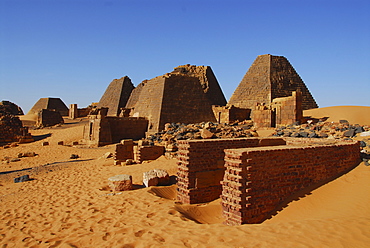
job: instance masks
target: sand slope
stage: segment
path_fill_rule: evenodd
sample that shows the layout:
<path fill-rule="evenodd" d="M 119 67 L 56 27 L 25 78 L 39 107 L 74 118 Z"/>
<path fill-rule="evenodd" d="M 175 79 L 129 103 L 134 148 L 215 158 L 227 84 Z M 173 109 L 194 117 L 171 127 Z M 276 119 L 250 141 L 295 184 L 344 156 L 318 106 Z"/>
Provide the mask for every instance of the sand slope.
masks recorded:
<path fill-rule="evenodd" d="M 304 116 L 310 116 L 314 118 L 320 118 L 329 117 L 328 122 L 339 122 L 339 120 L 346 120 L 353 124 L 370 125 L 370 107 L 362 106 L 332 106 L 334 107 L 329 107 L 306 110 L 303 112 Z"/>
<path fill-rule="evenodd" d="M 94 148 L 72 147 L 55 145 L 59 140 L 71 142 L 82 138 L 82 122 L 71 122 L 61 127 L 37 130 L 31 132 L 45 138 L 29 144 L 23 144 L 17 147 L 0 150 L 0 158 L 7 156 L 15 157 L 19 152 L 34 151 L 39 155 L 8 164 L 0 164 L 0 244 L 4 247 L 316 247 L 370 247 L 370 168 L 362 163 L 347 174 L 315 190 L 298 200 L 292 202 L 275 216 L 261 224 L 232 227 L 223 225 L 220 210 L 219 199 L 209 204 L 193 205 L 179 205 L 172 199 L 175 186 L 165 187 L 141 188 L 142 173 L 155 168 L 166 169 L 170 175 L 176 175 L 176 160 L 162 157 L 154 162 L 128 166 L 113 166 L 113 159 L 101 159 L 102 154 L 113 151 L 113 146 Z M 115 195 L 107 190 L 107 178 L 118 174 L 131 174 L 137 189 Z M 34 181 L 15 184 L 11 181 L 14 175 L 26 173 L 23 169 L 46 164 L 57 165 L 33 174 Z M 79 159 L 70 161 L 69 157 L 72 153 L 80 155 Z M 41 146 L 41 141 L 50 141 L 50 146 Z M 370 116 L 370 111 L 367 110 L 361 114 Z M 18 171 L 11 174 L 3 174 L 11 171 Z M 162 194 L 169 199 L 156 196 Z M 351 120 L 345 115 L 343 119 Z M 185 215 L 180 214 L 177 210 L 182 211 Z"/>

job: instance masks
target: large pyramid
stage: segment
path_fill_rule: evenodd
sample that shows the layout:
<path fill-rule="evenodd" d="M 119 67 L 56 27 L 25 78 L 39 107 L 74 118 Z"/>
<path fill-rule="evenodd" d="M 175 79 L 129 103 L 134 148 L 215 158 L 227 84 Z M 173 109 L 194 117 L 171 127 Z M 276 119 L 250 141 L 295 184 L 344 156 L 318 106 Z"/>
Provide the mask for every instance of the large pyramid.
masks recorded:
<path fill-rule="evenodd" d="M 215 121 L 212 105 L 225 105 L 226 101 L 219 85 L 209 66 L 194 66 L 187 65 L 176 67 L 174 71 L 150 80 L 146 80 L 141 83 L 134 89 L 125 108 L 132 108 L 131 116 L 148 118 L 149 122 L 148 133 L 154 133 L 162 130 L 165 124 L 170 122 L 189 123 L 194 123 L 206 121 Z"/>
<path fill-rule="evenodd" d="M 228 105 L 233 105 L 237 107 L 244 108 L 254 109 L 256 103 L 261 103 L 270 104 L 274 98 L 286 97 L 291 95 L 293 91 L 302 91 L 302 106 L 303 110 L 317 108 L 318 106 L 305 84 L 298 74 L 286 58 L 282 56 L 275 56 L 268 54 L 258 56 L 247 72 L 229 100 Z"/>
<path fill-rule="evenodd" d="M 63 101 L 59 98 L 40 98 L 34 105 L 28 113 L 28 115 L 33 114 L 37 114 L 40 110 L 45 109 L 58 111 L 63 116 L 67 116 L 69 112 L 69 110 L 68 108 Z"/>
<path fill-rule="evenodd" d="M 111 82 L 103 95 L 100 100 L 97 106 L 98 108 L 105 107 L 109 107 L 107 116 L 118 116 L 120 113 L 120 108 L 124 108 L 125 107 L 127 102 L 134 87 L 129 77 L 126 76 L 119 79 L 115 79 Z"/>

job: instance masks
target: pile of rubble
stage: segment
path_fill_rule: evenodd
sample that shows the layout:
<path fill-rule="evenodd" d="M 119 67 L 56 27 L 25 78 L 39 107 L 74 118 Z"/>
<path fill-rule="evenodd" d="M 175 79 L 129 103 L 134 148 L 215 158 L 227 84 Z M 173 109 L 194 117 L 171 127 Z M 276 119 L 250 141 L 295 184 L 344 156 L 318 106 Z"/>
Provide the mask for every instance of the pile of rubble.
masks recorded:
<path fill-rule="evenodd" d="M 354 138 L 357 134 L 365 132 L 370 131 L 370 127 L 356 124 L 354 126 L 345 120 L 341 120 L 339 123 L 329 122 L 308 123 L 300 125 L 293 125 L 281 126 L 276 128 L 275 132 L 273 136 L 285 137 L 316 138 L 331 138 L 335 139 L 344 138 Z"/>
<path fill-rule="evenodd" d="M 253 121 L 244 121 L 232 124 L 224 124 L 209 122 L 205 122 L 194 124 L 169 123 L 165 124 L 164 130 L 155 134 L 151 135 L 146 139 L 150 145 L 155 145 L 153 144 L 169 146 L 170 145 L 176 145 L 177 140 L 200 139 L 232 138 L 249 137 L 254 137 L 258 136 L 257 132 L 253 128 Z"/>

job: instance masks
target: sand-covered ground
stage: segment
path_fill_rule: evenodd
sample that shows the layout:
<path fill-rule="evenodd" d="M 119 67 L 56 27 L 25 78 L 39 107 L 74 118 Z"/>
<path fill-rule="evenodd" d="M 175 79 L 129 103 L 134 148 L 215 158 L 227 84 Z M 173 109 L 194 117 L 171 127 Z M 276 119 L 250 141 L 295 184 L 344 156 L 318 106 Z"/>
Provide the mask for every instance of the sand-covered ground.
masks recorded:
<path fill-rule="evenodd" d="M 370 167 L 361 163 L 355 169 L 333 181 L 309 193 L 304 197 L 291 203 L 275 216 L 261 224 L 245 225 L 233 227 L 223 225 L 219 200 L 209 204 L 197 205 L 179 205 L 173 200 L 157 196 L 156 193 L 172 199 L 175 191 L 173 187 L 142 188 L 142 173 L 155 168 L 166 169 L 170 175 L 176 175 L 176 160 L 163 157 L 153 162 L 127 166 L 114 166 L 112 158 L 101 158 L 108 152 L 113 152 L 113 145 L 97 148 L 72 147 L 68 145 L 81 139 L 83 127 L 86 121 L 69 121 L 63 126 L 31 131 L 40 141 L 0 150 L 0 160 L 4 157 L 17 157 L 17 153 L 34 152 L 39 155 L 32 157 L 23 157 L 19 162 L 0 163 L 0 246 L 5 247 L 316 247 L 370 247 Z M 354 124 L 370 125 L 370 107 L 332 107 L 306 111 L 304 114 L 315 118 L 330 117 L 327 121 L 335 121 L 345 119 Z M 133 176 L 133 182 L 136 186 L 135 190 L 114 194 L 107 190 L 107 178 L 119 174 L 129 174 Z M 13 183 L 13 177 L 29 173 L 34 180 L 21 183 Z M 71 154 L 77 154 L 81 157 L 74 160 L 69 158 Z M 45 147 L 40 144 L 46 140 L 51 144 Z M 58 141 L 65 141 L 65 146 L 56 145 Z M 187 218 L 176 210 L 183 212 Z M 30 169 L 36 167 L 40 169 Z"/>

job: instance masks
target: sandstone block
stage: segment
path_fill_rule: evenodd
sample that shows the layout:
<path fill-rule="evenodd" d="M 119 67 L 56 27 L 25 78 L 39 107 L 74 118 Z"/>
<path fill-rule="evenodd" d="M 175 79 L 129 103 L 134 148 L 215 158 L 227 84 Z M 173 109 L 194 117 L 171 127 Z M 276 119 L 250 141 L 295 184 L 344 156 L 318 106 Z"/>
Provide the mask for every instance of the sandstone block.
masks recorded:
<path fill-rule="evenodd" d="M 214 135 L 212 132 L 205 128 L 201 130 L 201 137 L 204 139 L 211 139 Z"/>
<path fill-rule="evenodd" d="M 167 171 L 160 169 L 156 169 L 146 172 L 143 173 L 143 184 L 147 187 L 160 185 L 163 186 L 168 185 L 170 184 L 170 180 L 169 175 L 167 172 Z"/>
<path fill-rule="evenodd" d="M 132 188 L 132 177 L 133 176 L 129 175 L 121 174 L 123 175 L 118 175 L 108 178 L 108 184 L 110 188 L 114 191 L 124 191 L 131 190 Z"/>

